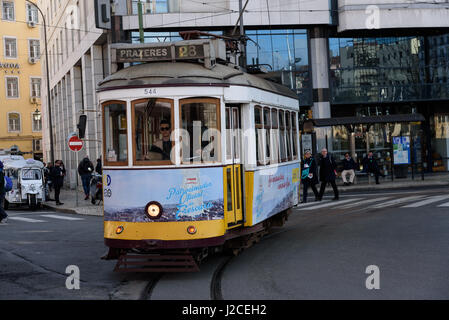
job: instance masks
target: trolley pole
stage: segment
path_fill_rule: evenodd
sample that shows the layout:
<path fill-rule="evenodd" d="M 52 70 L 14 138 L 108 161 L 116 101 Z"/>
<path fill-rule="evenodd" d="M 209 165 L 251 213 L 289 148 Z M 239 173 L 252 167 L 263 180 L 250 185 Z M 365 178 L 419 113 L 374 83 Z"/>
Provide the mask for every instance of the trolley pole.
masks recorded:
<path fill-rule="evenodd" d="M 138 5 L 138 15 L 139 27 L 139 31 L 140 43 L 144 43 L 144 36 L 143 19 L 143 13 L 142 4 L 141 0 L 139 0 Z"/>

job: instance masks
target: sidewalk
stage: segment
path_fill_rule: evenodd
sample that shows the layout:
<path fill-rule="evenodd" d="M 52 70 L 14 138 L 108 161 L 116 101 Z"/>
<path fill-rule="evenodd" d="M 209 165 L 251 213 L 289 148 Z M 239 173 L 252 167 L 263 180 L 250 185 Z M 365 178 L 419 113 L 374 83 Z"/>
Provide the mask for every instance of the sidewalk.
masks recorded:
<path fill-rule="evenodd" d="M 355 184 L 348 186 L 344 186 L 341 177 L 337 177 L 337 184 L 339 191 L 343 192 L 348 191 L 370 191 L 375 190 L 413 188 L 445 186 L 449 186 L 449 173 L 445 172 L 439 173 L 425 174 L 423 181 L 421 174 L 415 175 L 413 181 L 410 174 L 409 174 L 407 178 L 394 178 L 393 182 L 390 175 L 384 178 L 380 177 L 379 180 L 380 184 L 376 185 L 374 175 L 369 179 L 368 177 L 356 178 Z M 325 193 L 333 192 L 331 187 L 327 187 Z"/>
<path fill-rule="evenodd" d="M 349 186 L 344 186 L 341 177 L 337 178 L 337 183 L 340 194 L 344 194 L 345 192 L 362 191 L 385 190 L 408 188 L 416 188 L 442 186 L 449 186 L 449 173 L 446 172 L 442 173 L 426 174 L 424 180 L 421 180 L 421 175 L 416 176 L 413 181 L 410 176 L 404 179 L 395 179 L 391 182 L 391 177 L 380 178 L 380 184 L 376 186 L 374 177 L 371 177 L 370 184 L 367 177 L 356 180 L 356 184 Z M 60 201 L 65 204 L 57 207 L 55 201 L 48 201 L 43 205 L 54 210 L 61 212 L 84 215 L 103 216 L 103 204 L 101 201 L 100 205 L 92 205 L 90 200 L 84 200 L 84 194 L 80 189 L 78 192 L 78 206 L 76 203 L 76 195 L 75 190 L 63 189 L 60 195 Z M 329 185 L 326 189 L 325 193 L 333 193 L 332 189 Z M 54 198 L 54 192 L 52 192 L 50 197 Z"/>
<path fill-rule="evenodd" d="M 80 189 L 78 192 L 78 206 L 76 200 L 76 191 L 68 189 L 62 189 L 60 195 L 60 200 L 64 205 L 57 206 L 55 201 L 48 201 L 44 203 L 44 207 L 50 208 L 60 212 L 71 213 L 75 214 L 86 215 L 103 216 L 103 202 L 100 202 L 100 205 L 97 204 L 95 205 L 92 204 L 90 198 L 88 200 L 84 200 L 84 194 Z M 53 199 L 54 197 L 54 189 L 49 196 Z"/>

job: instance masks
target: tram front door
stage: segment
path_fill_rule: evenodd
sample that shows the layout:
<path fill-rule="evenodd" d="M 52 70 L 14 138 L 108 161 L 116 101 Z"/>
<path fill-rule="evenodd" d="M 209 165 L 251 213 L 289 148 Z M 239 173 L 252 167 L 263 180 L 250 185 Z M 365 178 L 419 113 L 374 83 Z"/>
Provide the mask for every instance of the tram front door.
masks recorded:
<path fill-rule="evenodd" d="M 227 164 L 224 168 L 224 192 L 225 200 L 224 207 L 226 228 L 229 229 L 239 226 L 243 224 L 242 184 L 241 151 L 241 134 L 240 130 L 241 126 L 240 119 L 240 109 L 239 105 L 226 105 L 226 156 Z"/>

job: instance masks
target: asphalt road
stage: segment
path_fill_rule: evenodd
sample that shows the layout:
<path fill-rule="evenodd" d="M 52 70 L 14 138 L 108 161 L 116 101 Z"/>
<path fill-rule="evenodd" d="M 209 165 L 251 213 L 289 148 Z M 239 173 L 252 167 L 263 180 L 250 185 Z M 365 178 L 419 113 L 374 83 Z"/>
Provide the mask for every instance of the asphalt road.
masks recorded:
<path fill-rule="evenodd" d="M 8 209 L 9 221 L 7 225 L 0 225 L 0 299 L 109 299 L 110 295 L 121 282 L 123 276 L 112 272 L 114 261 L 105 261 L 99 259 L 106 251 L 103 241 L 103 222 L 101 217 L 82 216 L 43 211 L 31 212 L 27 210 L 21 211 Z M 79 289 L 67 289 L 66 284 L 67 277 L 75 275 L 73 271 L 66 272 L 66 268 L 73 265 L 79 267 L 80 284 Z"/>
<path fill-rule="evenodd" d="M 181 299 L 305 299 L 449 299 L 449 193 L 446 187 L 441 189 L 406 190 L 372 193 L 355 192 L 344 194 L 338 202 L 329 201 L 330 197 L 319 203 L 313 202 L 296 208 L 284 227 L 275 229 L 260 242 L 232 259 L 220 255 L 210 258 L 196 274 L 165 274 L 158 278 L 150 274 L 118 274 L 113 272 L 114 262 L 99 259 L 106 251 L 103 241 L 103 222 L 101 217 L 75 215 L 43 211 L 9 210 L 9 224 L 0 226 L 0 299 L 135 299 L 139 298 L 176 300 Z M 71 265 L 78 266 L 80 273 L 80 289 L 66 289 L 67 276 L 66 268 Z M 367 289 L 366 282 L 375 283 L 372 277 L 378 275 L 379 289 Z M 367 266 L 376 266 L 379 274 L 366 273 Z M 151 281 L 152 289 L 147 296 L 141 294 Z"/>

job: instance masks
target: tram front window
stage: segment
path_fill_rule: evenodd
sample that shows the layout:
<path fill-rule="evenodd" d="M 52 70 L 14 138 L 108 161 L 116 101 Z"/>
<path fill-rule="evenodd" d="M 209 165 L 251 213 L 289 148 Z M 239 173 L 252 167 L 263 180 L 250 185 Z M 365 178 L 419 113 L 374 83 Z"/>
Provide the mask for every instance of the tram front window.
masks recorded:
<path fill-rule="evenodd" d="M 166 99 L 146 99 L 133 102 L 134 124 L 135 160 L 140 164 L 170 164 L 175 163 L 175 160 L 171 161 L 171 150 L 174 144 L 171 140 L 172 124 L 172 111 L 173 105 L 172 100 Z"/>
<path fill-rule="evenodd" d="M 219 162 L 219 148 L 220 142 L 219 129 L 219 99 L 201 98 L 198 99 L 185 99 L 180 101 L 181 112 L 182 146 L 182 160 L 183 164 L 194 163 Z"/>
<path fill-rule="evenodd" d="M 111 101 L 103 104 L 104 110 L 103 109 L 104 121 L 104 130 L 105 164 L 110 165 L 127 165 L 127 127 L 126 106 L 126 102 L 115 102 Z"/>

